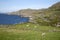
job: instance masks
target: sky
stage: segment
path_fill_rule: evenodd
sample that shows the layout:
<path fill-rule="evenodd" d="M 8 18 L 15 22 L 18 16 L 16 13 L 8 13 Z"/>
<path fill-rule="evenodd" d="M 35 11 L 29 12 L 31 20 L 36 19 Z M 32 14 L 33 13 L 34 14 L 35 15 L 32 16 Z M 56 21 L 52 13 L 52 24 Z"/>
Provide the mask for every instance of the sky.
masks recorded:
<path fill-rule="evenodd" d="M 54 3 L 59 2 L 60 2 L 60 0 L 0 0 L 0 12 L 5 12 L 3 13 L 16 11 L 23 9 L 31 8 L 32 9 L 38 9 L 47 8 L 54 4 Z"/>

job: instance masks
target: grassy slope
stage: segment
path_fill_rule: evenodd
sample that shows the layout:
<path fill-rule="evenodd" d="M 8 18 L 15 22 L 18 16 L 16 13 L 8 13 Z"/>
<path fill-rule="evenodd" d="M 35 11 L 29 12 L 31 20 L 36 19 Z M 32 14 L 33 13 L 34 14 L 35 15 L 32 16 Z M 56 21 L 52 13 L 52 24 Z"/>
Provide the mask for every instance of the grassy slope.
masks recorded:
<path fill-rule="evenodd" d="M 41 26 L 31 23 L 24 23 L 26 24 L 21 24 L 13 25 L 9 25 L 12 27 L 4 28 L 0 28 L 0 40 L 60 40 L 60 32 L 53 32 L 53 29 L 58 30 L 60 30 L 60 28 L 52 27 L 48 26 L 50 27 L 46 26 Z M 43 36 L 42 35 L 43 32 L 47 33 Z M 30 26 L 27 26 L 28 25 Z M 49 30 L 50 30 L 50 31 L 49 32 Z"/>

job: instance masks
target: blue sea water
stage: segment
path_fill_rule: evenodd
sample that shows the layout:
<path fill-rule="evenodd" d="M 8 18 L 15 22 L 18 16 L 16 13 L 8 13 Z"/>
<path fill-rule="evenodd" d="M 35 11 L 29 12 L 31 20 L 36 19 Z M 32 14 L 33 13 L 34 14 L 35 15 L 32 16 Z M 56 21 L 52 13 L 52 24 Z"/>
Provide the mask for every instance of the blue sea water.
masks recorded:
<path fill-rule="evenodd" d="M 24 22 L 28 22 L 29 20 L 30 19 L 26 17 L 22 17 L 17 15 L 12 15 L 4 14 L 0 14 L 0 24 L 16 24 Z"/>

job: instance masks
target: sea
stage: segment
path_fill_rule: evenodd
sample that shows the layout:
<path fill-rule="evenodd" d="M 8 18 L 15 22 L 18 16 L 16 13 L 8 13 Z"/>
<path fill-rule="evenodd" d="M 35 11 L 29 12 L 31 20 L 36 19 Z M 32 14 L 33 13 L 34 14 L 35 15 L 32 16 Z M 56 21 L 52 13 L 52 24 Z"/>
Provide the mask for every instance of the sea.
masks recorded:
<path fill-rule="evenodd" d="M 29 18 L 27 17 L 22 17 L 19 15 L 11 15 L 0 13 L 0 24 L 17 24 L 22 23 L 29 22 Z"/>

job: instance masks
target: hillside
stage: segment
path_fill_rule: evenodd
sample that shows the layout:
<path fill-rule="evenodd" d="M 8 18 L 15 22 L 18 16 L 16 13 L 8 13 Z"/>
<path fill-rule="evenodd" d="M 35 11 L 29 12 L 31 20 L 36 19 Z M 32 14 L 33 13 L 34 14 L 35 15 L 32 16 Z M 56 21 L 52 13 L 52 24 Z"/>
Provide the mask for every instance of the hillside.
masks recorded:
<path fill-rule="evenodd" d="M 47 9 L 46 8 L 44 9 L 33 9 L 27 8 L 29 9 L 22 9 L 15 12 L 11 12 L 10 14 L 17 15 L 21 15 L 25 17 L 35 16 L 34 15 L 35 13 L 39 13 L 49 12 L 53 10 L 53 11 L 57 10 L 60 11 L 60 2 L 58 2 L 54 4 Z M 49 14 L 50 13 L 48 13 L 48 14 Z"/>
<path fill-rule="evenodd" d="M 58 2 L 56 3 L 50 7 L 48 8 L 51 9 L 56 10 L 60 10 L 60 2 Z"/>
<path fill-rule="evenodd" d="M 16 15 L 21 15 L 23 17 L 29 17 L 30 18 L 30 22 L 32 22 L 36 23 L 41 24 L 41 23 L 46 25 L 52 25 L 51 23 L 53 23 L 53 25 L 56 25 L 59 23 L 60 23 L 59 19 L 60 21 L 60 2 L 58 2 L 54 4 L 53 5 L 46 9 L 23 9 L 15 12 L 11 12 L 11 14 Z M 49 23 L 46 23 L 47 21 Z M 57 19 L 59 20 L 56 20 Z M 45 23 L 44 23 L 44 22 L 45 22 Z"/>
<path fill-rule="evenodd" d="M 38 23 L 41 23 L 45 25 L 56 26 L 60 25 L 60 2 L 58 2 L 59 3 L 53 4 L 51 7 L 48 8 L 47 10 L 44 11 L 43 13 L 44 16 L 42 16 L 42 18 L 40 16 L 37 20 Z M 40 18 L 40 19 L 39 18 Z M 38 20 L 39 19 L 39 20 Z M 41 22 L 42 21 L 42 22 Z"/>
<path fill-rule="evenodd" d="M 46 9 L 22 9 L 20 10 L 15 12 L 11 12 L 11 14 L 17 15 L 21 15 L 25 17 L 27 17 L 34 16 L 32 15 L 36 12 L 40 12 Z"/>

